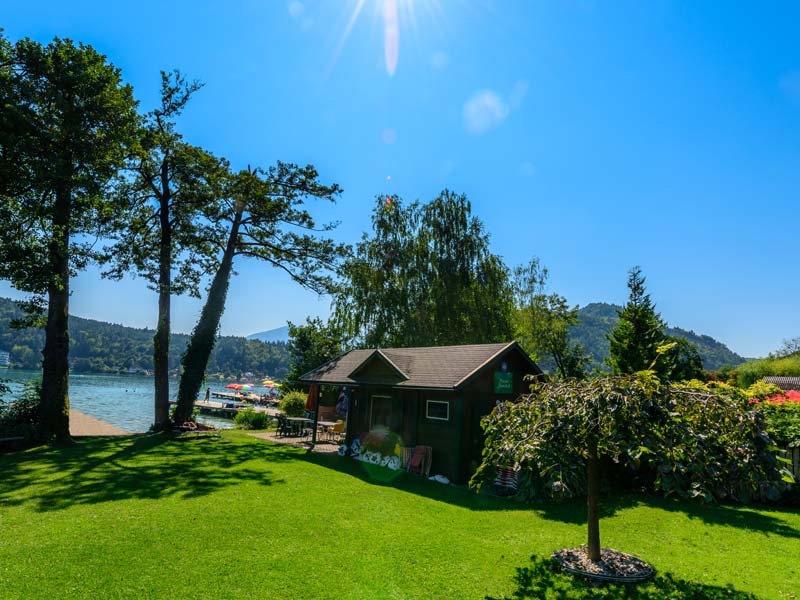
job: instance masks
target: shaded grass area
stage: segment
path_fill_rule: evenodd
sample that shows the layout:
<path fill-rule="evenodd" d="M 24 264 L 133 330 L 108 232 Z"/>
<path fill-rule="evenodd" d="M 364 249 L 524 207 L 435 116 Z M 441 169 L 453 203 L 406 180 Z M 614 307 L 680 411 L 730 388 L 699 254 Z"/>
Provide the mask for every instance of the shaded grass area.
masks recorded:
<path fill-rule="evenodd" d="M 333 455 L 308 455 L 301 449 L 271 444 L 231 430 L 221 439 L 178 441 L 162 435 L 88 439 L 64 449 L 41 448 L 0 456 L 0 598 L 475 598 L 508 596 L 521 588 L 514 579 L 516 567 L 528 565 L 531 554 L 547 555 L 559 548 L 580 545 L 586 536 L 583 501 L 530 507 L 391 472 Z M 680 581 L 713 589 L 729 585 L 762 598 L 789 598 L 800 585 L 800 515 L 789 511 L 702 506 L 685 502 L 621 495 L 606 501 L 601 529 L 604 545 L 635 554 Z"/>

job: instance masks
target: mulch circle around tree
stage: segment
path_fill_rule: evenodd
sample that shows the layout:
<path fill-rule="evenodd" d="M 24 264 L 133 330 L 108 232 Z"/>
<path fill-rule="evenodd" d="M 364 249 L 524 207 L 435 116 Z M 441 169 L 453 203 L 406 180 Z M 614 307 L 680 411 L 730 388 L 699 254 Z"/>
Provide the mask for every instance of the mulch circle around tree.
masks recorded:
<path fill-rule="evenodd" d="M 594 580 L 619 583 L 635 583 L 649 580 L 655 573 L 654 569 L 646 562 L 631 555 L 611 549 L 601 549 L 601 561 L 594 562 L 589 559 L 586 547 L 559 550 L 551 556 L 562 565 L 564 570 L 572 574 L 583 576 Z"/>

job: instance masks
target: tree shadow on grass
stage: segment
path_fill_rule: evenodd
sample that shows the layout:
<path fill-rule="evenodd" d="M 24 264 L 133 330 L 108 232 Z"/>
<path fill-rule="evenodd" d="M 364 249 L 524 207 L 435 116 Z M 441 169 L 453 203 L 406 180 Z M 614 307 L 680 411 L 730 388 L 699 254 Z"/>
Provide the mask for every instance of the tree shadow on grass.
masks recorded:
<path fill-rule="evenodd" d="M 233 438 L 180 440 L 166 434 L 149 434 L 135 436 L 87 438 L 67 448 L 42 447 L 0 457 L 0 507 L 30 504 L 38 511 L 53 511 L 73 506 L 128 499 L 157 499 L 167 497 L 194 498 L 245 482 L 268 486 L 281 482 L 268 467 L 271 463 L 296 460 L 303 454 L 295 449 L 248 443 Z"/>
<path fill-rule="evenodd" d="M 601 497 L 599 510 L 601 518 L 610 517 L 622 510 L 642 506 L 684 514 L 692 520 L 700 520 L 705 524 L 747 529 L 789 538 L 800 538 L 800 531 L 782 519 L 772 514 L 765 514 L 765 510 L 776 513 L 796 514 L 795 511 L 769 506 L 746 506 L 719 504 L 703 504 L 698 501 L 688 500 L 673 497 L 667 498 L 649 494 L 631 492 L 624 494 L 608 494 Z M 582 525 L 586 524 L 585 498 L 574 498 L 567 501 L 536 505 L 532 507 L 544 518 L 564 522 Z"/>
<path fill-rule="evenodd" d="M 586 525 L 586 498 L 582 497 L 561 501 L 539 502 L 528 504 L 512 499 L 502 498 L 476 493 L 465 486 L 444 485 L 415 476 L 364 463 L 336 455 L 311 454 L 305 455 L 305 460 L 349 475 L 372 484 L 392 487 L 407 492 L 472 510 L 513 511 L 519 510 L 534 511 L 546 519 L 581 525 Z M 600 518 L 610 517 L 622 510 L 642 506 L 683 513 L 692 519 L 698 519 L 708 524 L 742 528 L 792 538 L 800 538 L 800 531 L 778 517 L 759 511 L 766 508 L 771 512 L 794 514 L 794 511 L 773 507 L 747 507 L 715 504 L 709 505 L 693 501 L 631 492 L 623 494 L 607 494 L 600 498 Z"/>
<path fill-rule="evenodd" d="M 373 485 L 392 488 L 433 500 L 473 510 L 515 511 L 519 510 L 530 511 L 532 506 L 484 494 L 477 494 L 466 486 L 445 485 L 402 471 L 393 471 L 385 467 L 378 466 L 333 454 L 319 454 L 309 453 L 303 458 L 308 462 L 337 471 Z"/>
<path fill-rule="evenodd" d="M 669 574 L 657 575 L 652 581 L 642 584 L 628 584 L 598 585 L 579 577 L 574 577 L 561 571 L 554 560 L 533 556 L 531 566 L 517 568 L 515 579 L 517 588 L 507 600 L 517 600 L 546 598 L 554 600 L 569 599 L 615 600 L 619 599 L 660 600 L 667 598 L 673 600 L 758 600 L 758 597 L 750 593 L 736 590 L 731 586 L 714 586 L 678 579 Z M 488 597 L 487 600 L 498 600 Z"/>

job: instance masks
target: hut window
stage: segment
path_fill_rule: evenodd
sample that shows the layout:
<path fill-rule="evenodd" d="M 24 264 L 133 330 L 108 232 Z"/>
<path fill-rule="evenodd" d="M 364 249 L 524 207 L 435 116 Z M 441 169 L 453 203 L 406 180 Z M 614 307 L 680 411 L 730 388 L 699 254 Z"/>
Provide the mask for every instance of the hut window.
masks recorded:
<path fill-rule="evenodd" d="M 372 395 L 370 409 L 370 430 L 382 426 L 392 429 L 392 424 L 393 400 L 391 396 L 376 395 Z"/>
<path fill-rule="evenodd" d="M 443 401 L 427 400 L 426 412 L 426 416 L 428 419 L 449 421 L 449 402 Z"/>

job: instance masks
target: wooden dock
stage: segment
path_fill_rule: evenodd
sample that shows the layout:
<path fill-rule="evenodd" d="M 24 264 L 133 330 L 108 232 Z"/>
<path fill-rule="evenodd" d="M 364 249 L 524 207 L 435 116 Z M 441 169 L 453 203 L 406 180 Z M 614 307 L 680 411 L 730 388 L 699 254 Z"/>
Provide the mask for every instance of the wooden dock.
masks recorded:
<path fill-rule="evenodd" d="M 234 392 L 225 392 L 215 391 L 211 392 L 211 396 L 215 398 L 221 398 L 226 400 L 230 400 L 241 401 L 243 397 L 239 394 Z"/>
<path fill-rule="evenodd" d="M 262 406 L 256 406 L 242 402 L 241 400 L 221 402 L 198 400 L 193 404 L 199 409 L 202 414 L 214 415 L 232 419 L 239 411 L 250 409 L 256 412 L 263 412 L 270 416 L 275 416 L 279 413 L 276 409 Z M 175 404 L 175 401 L 170 401 L 171 406 Z"/>

